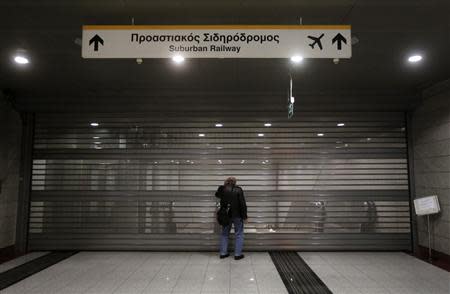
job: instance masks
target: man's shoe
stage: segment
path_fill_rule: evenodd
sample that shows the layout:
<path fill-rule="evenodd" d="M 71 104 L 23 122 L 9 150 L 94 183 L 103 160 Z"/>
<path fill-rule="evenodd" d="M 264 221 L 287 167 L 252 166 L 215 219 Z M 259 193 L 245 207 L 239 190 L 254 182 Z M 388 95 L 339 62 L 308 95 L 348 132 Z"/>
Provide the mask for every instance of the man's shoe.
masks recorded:
<path fill-rule="evenodd" d="M 220 255 L 220 259 L 226 258 L 230 256 L 230 254 L 226 254 L 224 255 Z"/>
<path fill-rule="evenodd" d="M 235 261 L 236 260 L 239 260 L 244 258 L 244 255 L 242 254 L 238 256 L 234 256 Z"/>

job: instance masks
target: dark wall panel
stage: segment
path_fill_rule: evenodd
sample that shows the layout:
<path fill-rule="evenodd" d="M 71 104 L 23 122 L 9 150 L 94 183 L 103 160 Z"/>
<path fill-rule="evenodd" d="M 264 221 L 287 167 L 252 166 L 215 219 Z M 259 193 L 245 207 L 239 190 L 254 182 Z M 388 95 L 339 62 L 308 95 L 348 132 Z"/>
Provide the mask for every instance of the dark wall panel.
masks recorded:
<path fill-rule="evenodd" d="M 37 114 L 35 133 L 29 247 L 33 250 L 68 249 L 217 250 L 219 229 L 214 217 L 216 208 L 215 189 L 228 176 L 236 176 L 244 190 L 249 209 L 249 222 L 246 226 L 246 248 L 254 250 L 280 249 L 343 250 L 364 250 L 368 249 L 401 250 L 410 248 L 410 222 L 405 123 L 403 113 L 356 113 L 310 112 L 296 113 L 294 119 L 289 120 L 279 113 L 242 111 L 202 112 L 174 110 L 173 112 L 116 114 Z M 90 126 L 95 121 L 99 126 Z"/>

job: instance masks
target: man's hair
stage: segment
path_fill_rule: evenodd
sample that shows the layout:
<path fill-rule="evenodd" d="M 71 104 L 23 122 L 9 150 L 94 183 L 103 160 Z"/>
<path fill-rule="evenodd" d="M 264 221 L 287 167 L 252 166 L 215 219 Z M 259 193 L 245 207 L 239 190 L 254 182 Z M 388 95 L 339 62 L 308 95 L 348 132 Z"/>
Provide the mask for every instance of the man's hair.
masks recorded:
<path fill-rule="evenodd" d="M 236 178 L 234 177 L 228 177 L 224 182 L 224 186 L 230 185 L 234 185 L 232 186 L 236 185 Z"/>

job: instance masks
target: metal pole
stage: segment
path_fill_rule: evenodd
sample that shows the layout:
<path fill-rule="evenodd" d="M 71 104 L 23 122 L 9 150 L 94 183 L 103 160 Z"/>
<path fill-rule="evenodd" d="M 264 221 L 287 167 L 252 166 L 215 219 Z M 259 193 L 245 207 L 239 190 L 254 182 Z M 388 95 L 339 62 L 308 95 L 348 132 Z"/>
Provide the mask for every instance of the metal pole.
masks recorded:
<path fill-rule="evenodd" d="M 428 259 L 431 264 L 432 259 L 431 252 L 431 235 L 430 220 L 430 216 L 428 213 L 427 217 L 427 221 L 428 225 L 427 224 L 428 230 Z"/>

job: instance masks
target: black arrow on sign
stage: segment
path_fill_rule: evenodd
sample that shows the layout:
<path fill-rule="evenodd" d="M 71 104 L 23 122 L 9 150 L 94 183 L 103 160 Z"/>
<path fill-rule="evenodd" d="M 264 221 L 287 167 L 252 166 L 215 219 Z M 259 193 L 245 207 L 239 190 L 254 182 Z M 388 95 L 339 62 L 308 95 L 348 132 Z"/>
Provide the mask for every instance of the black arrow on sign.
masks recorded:
<path fill-rule="evenodd" d="M 342 41 L 345 44 L 347 44 L 346 38 L 341 34 L 339 32 L 332 40 L 332 44 L 336 43 L 337 41 L 337 49 L 340 50 L 342 49 Z"/>
<path fill-rule="evenodd" d="M 94 37 L 89 40 L 89 47 L 93 42 L 94 44 L 94 51 L 98 51 L 98 47 L 99 43 L 102 45 L 104 45 L 104 42 L 102 38 L 96 34 Z"/>

